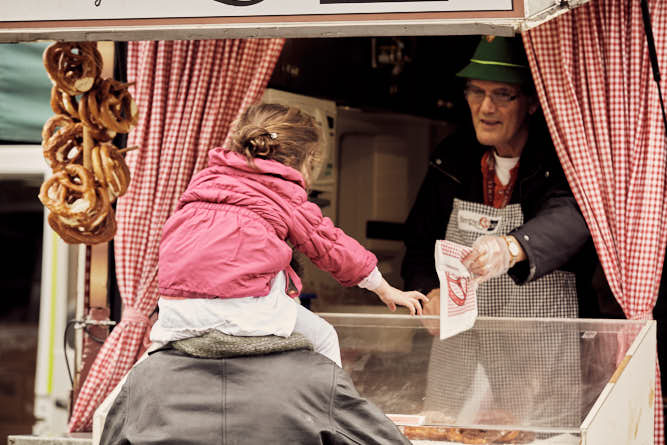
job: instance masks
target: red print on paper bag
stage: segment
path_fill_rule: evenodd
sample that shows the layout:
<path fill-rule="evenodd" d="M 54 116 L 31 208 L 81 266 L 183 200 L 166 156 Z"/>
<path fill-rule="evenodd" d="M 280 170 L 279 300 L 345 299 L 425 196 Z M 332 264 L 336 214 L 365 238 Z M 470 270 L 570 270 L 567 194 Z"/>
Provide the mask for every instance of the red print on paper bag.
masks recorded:
<path fill-rule="evenodd" d="M 465 304 L 468 292 L 468 279 L 464 277 L 458 276 L 454 276 L 450 273 L 446 273 L 448 289 L 448 293 L 450 298 L 452 302 L 458 306 L 462 306 Z"/>
<path fill-rule="evenodd" d="M 437 240 L 435 254 L 436 270 L 438 274 L 442 296 L 440 303 L 440 324 L 439 335 L 440 339 L 445 339 L 471 328 L 474 324 L 478 313 L 477 308 L 476 289 L 472 282 L 472 278 L 467 268 L 463 265 L 462 260 L 472 249 L 466 246 L 445 240 Z"/>

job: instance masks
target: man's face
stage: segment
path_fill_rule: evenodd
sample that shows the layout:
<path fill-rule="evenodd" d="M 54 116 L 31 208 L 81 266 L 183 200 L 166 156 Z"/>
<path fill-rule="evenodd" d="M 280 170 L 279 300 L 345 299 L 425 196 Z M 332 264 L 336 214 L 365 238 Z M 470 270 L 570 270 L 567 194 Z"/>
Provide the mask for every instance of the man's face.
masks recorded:
<path fill-rule="evenodd" d="M 500 156 L 519 156 L 527 137 L 527 117 L 536 110 L 537 104 L 535 100 L 521 93 L 519 85 L 501 82 L 477 80 L 469 80 L 466 89 L 466 97 L 470 109 L 477 138 L 482 145 L 495 146 Z M 512 152 L 518 149 L 518 153 Z"/>

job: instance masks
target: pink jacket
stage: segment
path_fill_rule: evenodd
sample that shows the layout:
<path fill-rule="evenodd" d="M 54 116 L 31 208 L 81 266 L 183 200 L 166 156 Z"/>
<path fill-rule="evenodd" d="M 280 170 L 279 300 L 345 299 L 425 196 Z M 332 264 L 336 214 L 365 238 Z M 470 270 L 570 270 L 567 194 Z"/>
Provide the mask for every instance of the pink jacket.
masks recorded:
<path fill-rule="evenodd" d="M 321 269 L 327 271 L 344 286 L 353 286 L 370 274 L 377 263 L 376 257 L 323 216 L 318 206 L 308 201 L 303 176 L 296 170 L 275 161 L 255 159 L 256 169 L 251 168 L 243 156 L 217 147 L 210 152 L 209 166 L 195 176 L 180 199 L 176 211 L 166 222 L 160 246 L 158 281 L 160 296 L 176 298 L 227 298 L 268 295 L 270 288 L 270 281 L 279 271 L 285 271 L 300 293 L 301 282 L 289 266 L 292 251 L 286 239 L 307 256 Z"/>

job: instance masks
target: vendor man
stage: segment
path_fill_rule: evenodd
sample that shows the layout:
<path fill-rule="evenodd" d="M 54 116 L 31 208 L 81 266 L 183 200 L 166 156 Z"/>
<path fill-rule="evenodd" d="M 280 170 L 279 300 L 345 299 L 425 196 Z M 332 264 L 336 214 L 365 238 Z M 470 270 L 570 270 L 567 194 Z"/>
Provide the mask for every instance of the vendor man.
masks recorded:
<path fill-rule="evenodd" d="M 440 288 L 434 264 L 435 240 L 445 239 L 474 248 L 462 261 L 478 280 L 477 297 L 479 315 L 497 317 L 578 317 L 576 276 L 566 266 L 590 240 L 589 231 L 568 186 L 541 114 L 520 38 L 482 38 L 469 64 L 457 74 L 467 81 L 464 91 L 475 131 L 460 131 L 445 139 L 432 154 L 428 171 L 407 221 L 407 249 L 402 268 L 406 288 L 421 290 L 430 300 L 423 310 L 428 314 L 439 314 Z M 543 425 L 576 422 L 581 403 L 577 333 L 556 332 L 536 337 L 532 332 L 501 336 L 492 333 L 468 331 L 443 341 L 433 341 L 428 369 L 424 410 L 458 418 L 462 422 L 474 422 L 476 418 L 465 418 L 472 395 L 487 394 L 483 388 L 477 388 L 476 370 L 482 366 L 493 395 L 493 408 L 509 413 L 520 423 Z"/>
<path fill-rule="evenodd" d="M 464 262 L 480 283 L 477 292 L 479 315 L 515 317 L 576 317 L 578 308 L 574 274 L 562 269 L 589 239 L 589 231 L 568 186 L 548 133 L 544 126 L 521 38 L 483 37 L 468 65 L 456 75 L 467 80 L 464 92 L 471 115 L 474 132 L 460 131 L 445 139 L 435 150 L 426 176 L 406 224 L 406 253 L 402 269 L 405 288 L 418 289 L 429 296 L 431 302 L 425 309 L 426 313 L 436 313 L 439 305 L 439 283 L 434 264 L 434 244 L 439 238 L 474 247 Z"/>

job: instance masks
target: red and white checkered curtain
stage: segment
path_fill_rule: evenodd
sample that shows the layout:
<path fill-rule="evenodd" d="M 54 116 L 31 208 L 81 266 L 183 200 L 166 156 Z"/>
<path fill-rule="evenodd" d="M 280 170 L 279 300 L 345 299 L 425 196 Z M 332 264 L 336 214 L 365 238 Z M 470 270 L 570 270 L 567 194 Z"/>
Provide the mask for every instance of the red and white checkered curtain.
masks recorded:
<path fill-rule="evenodd" d="M 660 280 L 667 238 L 667 152 L 657 88 L 653 80 L 639 0 L 593 0 L 571 11 L 524 34 L 523 38 L 540 99 L 559 157 L 575 196 L 591 231 L 594 242 L 611 289 L 629 320 L 651 319 Z M 662 75 L 667 73 L 667 3 L 662 0 L 649 0 L 649 6 Z M 655 410 L 655 444 L 664 444 L 662 401 L 658 368 Z"/>
<path fill-rule="evenodd" d="M 243 40 L 171 41 L 130 42 L 128 48 L 128 80 L 137 82 L 132 94 L 140 109 L 140 121 L 129 137 L 128 146 L 138 145 L 141 149 L 128 153 L 126 159 L 132 174 L 129 190 L 117 203 L 118 232 L 115 238 L 116 272 L 123 305 L 122 320 L 113 330 L 98 354 L 75 402 L 69 426 L 70 431 L 90 431 L 95 410 L 133 365 L 142 351 L 149 324 L 148 316 L 153 312 L 158 300 L 157 281 L 158 248 L 163 224 L 174 209 L 178 199 L 194 174 L 205 166 L 209 149 L 222 144 L 233 121 L 241 110 L 260 98 L 268 82 L 284 43 L 283 39 L 249 39 Z"/>

